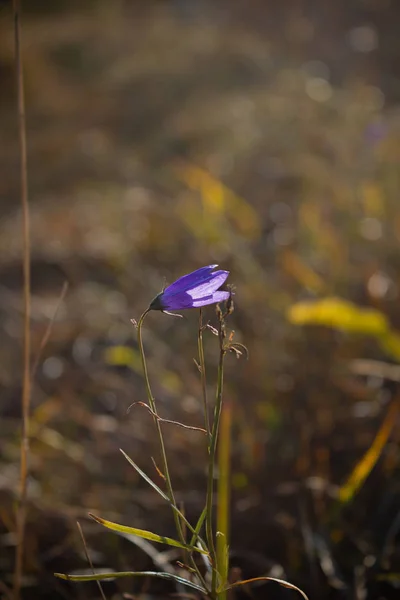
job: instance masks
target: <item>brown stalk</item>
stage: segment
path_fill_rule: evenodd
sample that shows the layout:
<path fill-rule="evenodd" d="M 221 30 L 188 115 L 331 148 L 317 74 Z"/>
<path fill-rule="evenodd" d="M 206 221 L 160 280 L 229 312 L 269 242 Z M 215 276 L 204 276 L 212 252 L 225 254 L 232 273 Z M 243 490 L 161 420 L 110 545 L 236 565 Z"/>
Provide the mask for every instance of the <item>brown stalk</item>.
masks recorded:
<path fill-rule="evenodd" d="M 17 510 L 16 535 L 16 547 L 14 581 L 14 599 L 19 600 L 23 570 L 24 542 L 27 505 L 27 487 L 29 448 L 29 422 L 31 387 L 30 372 L 30 284 L 30 243 L 28 189 L 26 135 L 24 88 L 21 49 L 20 0 L 13 0 L 14 28 L 16 79 L 20 161 L 20 187 L 22 214 L 23 253 L 24 321 L 23 374 L 22 407 L 22 428 L 21 437 L 19 501 Z"/>
<path fill-rule="evenodd" d="M 96 575 L 92 560 L 91 560 L 86 542 L 82 528 L 79 522 L 77 520 L 77 526 L 83 545 L 86 558 L 89 564 L 92 571 L 93 575 Z M 101 584 L 100 581 L 96 581 L 102 600 L 107 600 L 105 595 Z"/>
<path fill-rule="evenodd" d="M 208 432 L 203 428 L 187 425 L 183 423 L 177 421 L 161 418 L 158 414 L 153 411 L 149 405 L 145 403 L 140 401 L 136 401 L 128 407 L 127 412 L 129 412 L 132 407 L 137 406 L 141 406 L 147 409 L 150 414 L 161 423 L 173 424 L 186 429 L 201 432 L 205 434 Z"/>

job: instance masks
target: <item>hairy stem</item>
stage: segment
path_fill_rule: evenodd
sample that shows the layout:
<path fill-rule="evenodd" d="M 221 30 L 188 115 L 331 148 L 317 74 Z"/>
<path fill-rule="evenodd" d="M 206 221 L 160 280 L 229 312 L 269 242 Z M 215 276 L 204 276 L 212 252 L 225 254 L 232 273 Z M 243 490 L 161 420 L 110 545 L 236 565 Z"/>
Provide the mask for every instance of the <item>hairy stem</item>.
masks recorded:
<path fill-rule="evenodd" d="M 218 436 L 219 426 L 222 407 L 223 383 L 223 373 L 225 352 L 224 343 L 224 326 L 223 319 L 221 316 L 219 326 L 220 353 L 219 357 L 218 372 L 216 395 L 216 401 L 210 443 L 208 473 L 207 497 L 206 502 L 207 509 L 206 524 L 206 535 L 212 561 L 212 597 L 217 598 L 217 560 L 213 532 L 213 521 L 212 517 L 213 507 L 214 485 L 214 469 Z"/>
<path fill-rule="evenodd" d="M 198 344 L 198 349 L 199 361 L 201 380 L 203 403 L 204 412 L 205 420 L 205 428 L 207 433 L 208 451 L 210 453 L 210 445 L 211 437 L 210 422 L 208 408 L 207 392 L 206 377 L 206 372 L 204 352 L 203 337 L 203 329 L 202 310 L 200 307 L 199 314 Z"/>
<path fill-rule="evenodd" d="M 159 419 L 155 401 L 151 389 L 144 350 L 142 334 L 142 327 L 144 319 L 150 310 L 148 308 L 140 318 L 137 325 L 139 351 L 140 353 L 148 400 L 153 416 L 154 421 L 157 431 L 160 447 L 162 461 L 163 473 L 166 482 L 167 494 L 172 505 L 178 509 L 176 502 L 169 470 L 164 440 L 162 432 L 160 419 Z M 182 543 L 186 544 L 183 528 L 178 512 L 173 509 L 173 515 L 178 535 Z M 206 587 L 204 579 L 195 561 L 191 555 L 188 557 L 186 554 L 186 558 L 189 558 L 191 564 L 203 586 Z"/>

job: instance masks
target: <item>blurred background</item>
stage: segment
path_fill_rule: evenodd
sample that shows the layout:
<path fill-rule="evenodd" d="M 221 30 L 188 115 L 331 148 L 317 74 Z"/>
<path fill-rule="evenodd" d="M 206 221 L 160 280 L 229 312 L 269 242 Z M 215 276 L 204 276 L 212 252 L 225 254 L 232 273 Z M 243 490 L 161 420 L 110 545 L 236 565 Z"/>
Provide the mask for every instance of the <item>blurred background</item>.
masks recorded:
<path fill-rule="evenodd" d="M 128 570 L 155 568 L 147 553 L 86 519 L 89 510 L 112 520 L 173 536 L 171 513 L 119 453 L 120 447 L 157 479 L 151 457 L 159 454 L 152 418 L 142 407 L 127 408 L 145 396 L 132 318 L 138 318 L 165 283 L 212 262 L 231 271 L 229 281 L 236 287 L 235 310 L 229 321 L 237 339 L 249 348 L 249 361 L 227 357 L 225 398 L 232 410 L 232 464 L 231 565 L 244 577 L 272 574 L 301 586 L 312 598 L 375 599 L 398 598 L 400 576 L 400 503 L 398 398 L 400 253 L 399 169 L 400 151 L 400 5 L 393 0 L 158 0 L 23 1 L 23 50 L 26 93 L 32 248 L 32 363 L 38 362 L 32 390 L 31 459 L 24 598 L 98 598 L 97 586 L 64 584 L 51 574 L 88 568 L 75 522 L 81 521 L 95 567 Z M 15 521 L 14 504 L 18 488 L 23 316 L 18 146 L 11 1 L 0 4 L 0 393 L 0 562 L 1 596 L 12 581 Z M 155 312 L 146 319 L 144 336 L 152 381 L 161 416 L 200 427 L 203 423 L 200 380 L 193 359 L 197 354 L 197 313 L 189 311 L 181 321 Z M 164 425 L 176 493 L 191 520 L 197 518 L 204 502 L 206 451 L 201 433 Z M 108 597 L 167 597 L 174 587 L 129 579 L 105 584 Z M 267 584 L 246 591 L 256 598 L 294 598 L 296 593 Z M 205 337 L 211 395 L 214 388 L 218 350 L 216 338 Z M 51 335 L 42 351 L 42 341 L 51 320 Z M 212 306 L 206 317 L 216 321 Z"/>

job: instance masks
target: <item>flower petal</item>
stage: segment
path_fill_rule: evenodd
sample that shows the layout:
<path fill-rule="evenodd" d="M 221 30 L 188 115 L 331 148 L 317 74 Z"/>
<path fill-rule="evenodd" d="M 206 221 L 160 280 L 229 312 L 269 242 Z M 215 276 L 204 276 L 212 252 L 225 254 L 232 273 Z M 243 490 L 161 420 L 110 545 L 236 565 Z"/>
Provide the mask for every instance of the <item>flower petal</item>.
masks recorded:
<path fill-rule="evenodd" d="M 187 293 L 194 299 L 200 298 L 207 295 L 211 294 L 220 288 L 226 280 L 230 272 L 221 270 L 214 273 L 210 277 L 209 281 L 199 285 L 187 290 Z"/>
<path fill-rule="evenodd" d="M 215 264 L 200 268 L 193 272 L 183 276 L 178 279 L 170 285 L 165 288 L 164 293 L 167 292 L 170 294 L 180 292 L 184 292 L 186 291 L 195 285 L 200 284 L 206 281 L 210 277 L 211 273 L 218 265 Z"/>
<path fill-rule="evenodd" d="M 150 310 L 157 310 L 166 311 L 186 309 L 209 305 L 229 299 L 230 292 L 217 291 L 226 280 L 230 272 L 222 270 L 213 271 L 218 265 L 210 265 L 201 268 L 193 272 L 178 279 L 153 299 L 149 307 Z"/>
<path fill-rule="evenodd" d="M 162 310 L 180 310 L 200 307 L 216 303 L 225 301 L 229 298 L 230 294 L 229 292 L 217 291 L 212 293 L 204 295 L 201 297 L 194 299 L 188 294 L 184 293 L 171 299 L 167 300 L 162 299 Z"/>
<path fill-rule="evenodd" d="M 175 295 L 171 297 L 161 297 L 160 300 L 162 306 L 161 310 L 179 310 L 193 308 L 194 299 L 185 292 L 182 293 Z"/>
<path fill-rule="evenodd" d="M 209 296 L 193 300 L 193 308 L 196 308 L 211 304 L 222 302 L 228 300 L 230 296 L 230 292 L 218 291 Z"/>

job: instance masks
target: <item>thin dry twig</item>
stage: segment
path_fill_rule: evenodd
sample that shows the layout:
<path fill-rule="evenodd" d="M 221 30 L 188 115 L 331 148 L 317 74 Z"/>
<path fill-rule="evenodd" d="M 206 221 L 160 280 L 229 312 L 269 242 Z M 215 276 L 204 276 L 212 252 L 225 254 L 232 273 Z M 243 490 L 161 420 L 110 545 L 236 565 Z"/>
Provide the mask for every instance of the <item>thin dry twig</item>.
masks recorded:
<path fill-rule="evenodd" d="M 30 370 L 30 314 L 31 310 L 30 301 L 31 292 L 30 287 L 30 243 L 28 189 L 25 110 L 24 86 L 21 51 L 20 0 L 13 0 L 14 26 L 15 56 L 17 96 L 20 162 L 20 176 L 23 236 L 23 269 L 24 291 L 24 338 L 23 361 L 22 421 L 21 444 L 20 475 L 20 489 L 17 513 L 16 552 L 14 578 L 14 599 L 18 600 L 20 596 L 23 566 L 25 525 L 27 509 L 27 489 L 29 446 L 29 422 L 31 389 Z"/>
<path fill-rule="evenodd" d="M 164 423 L 173 424 L 181 427 L 187 429 L 201 432 L 205 434 L 207 433 L 205 429 L 199 427 L 187 425 L 177 421 L 171 420 L 166 419 L 162 418 L 151 409 L 151 407 L 144 402 L 140 401 L 136 401 L 128 407 L 127 412 L 129 412 L 132 407 L 137 405 L 145 407 L 150 413 L 153 417 L 157 419 L 160 423 Z"/>
<path fill-rule="evenodd" d="M 53 314 L 51 318 L 48 323 L 39 347 L 39 349 L 31 371 L 31 385 L 34 380 L 40 361 L 43 351 L 47 344 L 50 337 L 53 326 L 59 309 L 65 297 L 68 290 L 69 285 L 67 281 L 65 281 L 62 287 L 58 301 Z"/>
<path fill-rule="evenodd" d="M 92 571 L 93 575 L 96 575 L 94 567 L 91 559 L 89 554 L 86 542 L 81 525 L 80 524 L 78 520 L 77 522 L 77 527 L 78 529 L 83 543 L 85 555 L 89 565 Z M 96 582 L 101 596 L 103 600 L 107 600 L 101 585 L 100 581 L 97 580 Z"/>
<path fill-rule="evenodd" d="M 151 457 L 152 462 L 155 469 L 160 478 L 162 478 L 165 482 L 165 477 L 164 475 L 159 468 L 154 458 L 155 457 Z"/>

